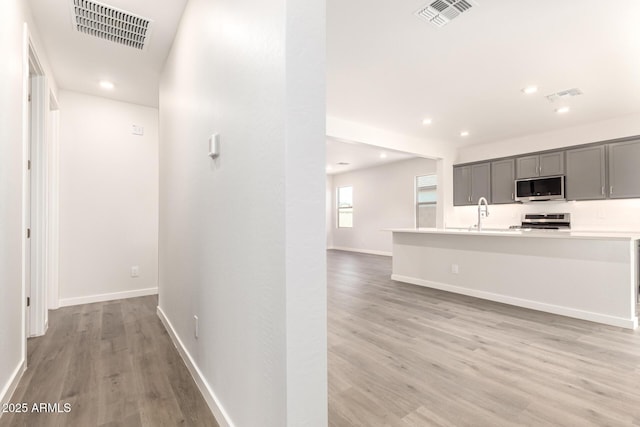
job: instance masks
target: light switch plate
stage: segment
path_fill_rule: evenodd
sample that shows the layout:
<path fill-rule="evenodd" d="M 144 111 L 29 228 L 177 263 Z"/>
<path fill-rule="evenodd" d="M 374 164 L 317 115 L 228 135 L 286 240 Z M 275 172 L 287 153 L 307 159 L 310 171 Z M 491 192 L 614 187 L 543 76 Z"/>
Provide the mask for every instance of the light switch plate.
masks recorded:
<path fill-rule="evenodd" d="M 214 159 L 220 156 L 220 141 L 219 134 L 212 134 L 209 139 L 209 151 L 208 156 Z"/>
<path fill-rule="evenodd" d="M 134 135 L 143 136 L 144 134 L 144 126 L 132 125 L 132 134 Z"/>

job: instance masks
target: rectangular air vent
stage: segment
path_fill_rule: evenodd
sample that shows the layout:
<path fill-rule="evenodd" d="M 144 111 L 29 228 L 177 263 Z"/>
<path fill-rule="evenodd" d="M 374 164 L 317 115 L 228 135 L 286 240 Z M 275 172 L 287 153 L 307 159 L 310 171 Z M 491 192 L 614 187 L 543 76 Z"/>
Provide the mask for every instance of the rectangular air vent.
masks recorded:
<path fill-rule="evenodd" d="M 438 27 L 442 27 L 446 25 L 454 19 L 458 17 L 462 14 L 468 11 L 478 4 L 470 0 L 436 0 L 417 11 L 416 15 L 428 21 Z"/>
<path fill-rule="evenodd" d="M 584 93 L 579 89 L 577 88 L 573 88 L 571 89 L 565 90 L 552 94 L 546 96 L 547 99 L 551 102 L 553 102 L 564 99 L 581 95 Z"/>
<path fill-rule="evenodd" d="M 123 45 L 142 50 L 146 47 L 150 34 L 152 21 L 125 11 L 90 0 L 71 0 L 72 18 L 72 24 L 76 30 L 82 33 Z"/>

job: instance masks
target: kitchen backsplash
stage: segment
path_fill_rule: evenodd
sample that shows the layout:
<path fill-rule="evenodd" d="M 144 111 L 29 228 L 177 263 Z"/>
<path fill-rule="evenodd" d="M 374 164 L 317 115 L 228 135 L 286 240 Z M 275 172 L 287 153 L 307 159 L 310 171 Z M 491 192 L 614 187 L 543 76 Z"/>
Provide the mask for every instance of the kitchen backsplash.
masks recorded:
<path fill-rule="evenodd" d="M 507 228 L 512 225 L 519 225 L 521 221 L 521 215 L 525 213 L 570 213 L 572 229 L 588 231 L 640 231 L 640 199 L 581 201 L 561 202 L 543 202 L 522 204 L 494 205 L 489 206 L 490 216 L 483 220 L 483 228 Z M 473 206 L 453 207 L 453 215 L 449 216 L 445 222 L 445 227 L 468 227 L 477 223 L 477 207 Z"/>

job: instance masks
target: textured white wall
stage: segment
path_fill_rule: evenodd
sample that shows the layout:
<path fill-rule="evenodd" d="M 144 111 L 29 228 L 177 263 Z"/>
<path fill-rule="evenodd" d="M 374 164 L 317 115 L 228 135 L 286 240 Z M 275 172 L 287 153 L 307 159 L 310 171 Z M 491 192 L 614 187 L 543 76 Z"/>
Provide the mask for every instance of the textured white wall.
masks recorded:
<path fill-rule="evenodd" d="M 23 98 L 22 63 L 22 43 L 23 39 L 22 14 L 17 0 L 10 0 L 0 3 L 0 26 L 2 33 L 0 40 L 0 54 L 2 58 L 0 69 L 0 296 L 0 343 L 0 400 L 5 401 L 5 393 L 14 372 L 22 362 L 23 335 L 22 324 L 23 303 L 22 298 L 22 258 L 21 254 L 23 245 L 22 220 L 22 187 L 23 159 L 22 102 Z"/>
<path fill-rule="evenodd" d="M 259 1 L 255 0 L 189 1 L 163 73 L 160 94 L 160 307 L 208 384 L 219 407 L 218 416 L 226 412 L 229 422 L 237 426 L 322 426 L 327 424 L 326 352 L 325 218 L 324 25 L 324 1 L 316 0 Z M 220 134 L 221 154 L 217 160 L 207 158 L 207 140 L 213 132 Z M 199 316 L 200 334 L 194 337 L 193 315 Z"/>
<path fill-rule="evenodd" d="M 468 147 L 458 152 L 457 163 L 485 160 L 498 157 L 516 155 L 536 151 L 558 148 L 619 138 L 640 135 L 640 114 L 636 114 L 540 134 L 529 135 L 512 139 Z M 621 200 L 554 202 L 547 202 L 527 204 L 497 205 L 490 206 L 490 215 L 485 221 L 485 227 L 506 227 L 520 223 L 521 214 L 532 212 L 567 212 L 572 214 L 572 227 L 577 230 L 611 230 L 636 231 L 640 230 L 640 199 Z M 477 211 L 475 207 L 454 207 L 451 214 L 445 220 L 447 226 L 458 226 L 467 227 L 477 222 Z M 452 174 L 450 168 L 448 174 Z"/>
<path fill-rule="evenodd" d="M 436 160 L 417 158 L 349 172 L 332 176 L 331 200 L 332 204 L 331 215 L 333 219 L 330 238 L 333 247 L 384 253 L 391 253 L 392 249 L 391 233 L 383 230 L 390 228 L 415 228 L 415 176 L 437 173 Z M 353 186 L 354 228 L 337 228 L 335 220 L 336 214 L 336 187 Z"/>
<path fill-rule="evenodd" d="M 76 298 L 157 288 L 158 262 L 158 109 L 60 90 L 60 211 L 60 286 L 59 293 L 62 304 L 73 303 Z M 143 136 L 132 135 L 133 124 L 145 127 Z M 139 266 L 140 277 L 134 278 L 130 276 L 131 266 Z"/>
<path fill-rule="evenodd" d="M 0 3 L 0 56 L 2 60 L 0 67 L 0 296 L 0 398 L 0 402 L 4 402 L 10 397 L 7 393 L 11 382 L 15 377 L 26 356 L 24 352 L 26 339 L 23 327 L 24 295 L 22 291 L 23 273 L 22 269 L 24 236 L 23 219 L 23 175 L 26 163 L 23 141 L 25 130 L 23 126 L 23 108 L 26 104 L 26 88 L 23 81 L 23 72 L 28 72 L 28 64 L 24 44 L 24 23 L 28 24 L 32 42 L 47 76 L 49 88 L 55 93 L 57 85 L 50 72 L 49 64 L 36 29 L 32 24 L 32 19 L 26 2 L 18 0 L 7 0 Z"/>

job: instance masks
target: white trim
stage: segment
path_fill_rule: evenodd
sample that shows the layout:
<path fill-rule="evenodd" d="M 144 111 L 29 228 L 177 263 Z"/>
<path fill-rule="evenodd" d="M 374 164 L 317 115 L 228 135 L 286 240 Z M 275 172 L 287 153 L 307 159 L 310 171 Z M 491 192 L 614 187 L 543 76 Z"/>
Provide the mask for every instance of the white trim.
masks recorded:
<path fill-rule="evenodd" d="M 378 255 L 383 256 L 387 256 L 391 257 L 392 256 L 392 252 L 373 250 L 360 249 L 356 248 L 341 247 L 331 246 L 333 247 L 329 247 L 326 249 L 333 250 L 337 250 L 353 252 L 361 253 L 366 254 Z"/>
<path fill-rule="evenodd" d="M 158 294 L 158 287 L 155 288 L 150 288 L 119 292 L 105 294 L 101 294 L 78 297 L 59 299 L 59 306 L 63 307 L 100 302 L 124 299 L 145 296 Z"/>
<path fill-rule="evenodd" d="M 28 323 L 29 321 L 28 310 L 31 311 L 26 305 L 28 278 L 27 271 L 29 270 L 28 263 L 30 259 L 27 256 L 27 247 L 26 230 L 30 221 L 29 214 L 29 210 L 30 198 L 28 184 L 28 171 L 26 167 L 29 153 L 30 140 L 29 129 L 29 106 L 28 97 L 30 81 L 29 80 L 29 31 L 27 23 L 23 24 L 23 55 L 22 59 L 23 85 L 23 113 L 22 122 L 23 150 L 22 197 L 22 246 L 21 250 L 22 266 L 22 275 L 21 280 L 22 294 L 21 303 L 24 304 L 22 312 L 22 360 L 27 361 L 27 336 L 29 327 Z"/>
<path fill-rule="evenodd" d="M 565 316 L 630 329 L 636 329 L 638 326 L 638 317 L 629 318 L 625 318 L 592 312 L 530 300 L 487 292 L 443 283 L 430 281 L 422 279 L 400 275 L 392 274 L 391 279 L 397 281 L 446 291 L 498 302 Z"/>
<path fill-rule="evenodd" d="M 47 221 L 48 213 L 47 199 L 48 195 L 47 180 L 48 166 L 47 139 L 48 90 L 45 76 L 41 74 L 41 67 L 37 65 L 38 73 L 32 76 L 30 80 L 32 98 L 31 103 L 31 199 L 31 301 L 30 336 L 44 336 L 48 316 L 47 281 L 48 225 Z M 30 41 L 30 60 L 35 63 L 39 63 L 33 44 Z"/>
<path fill-rule="evenodd" d="M 158 316 L 164 325 L 174 344 L 202 394 L 206 401 L 216 420 L 221 427 L 232 427 L 234 426 L 228 414 L 223 407 L 209 384 L 186 348 L 178 336 L 175 330 L 160 306 L 157 306 L 157 312 Z"/>
<path fill-rule="evenodd" d="M 7 383 L 2 389 L 0 393 L 0 407 L 4 407 L 5 404 L 10 402 L 11 399 L 18 386 L 19 383 L 23 375 L 26 370 L 26 365 L 23 360 L 16 368 L 12 374 L 10 379 Z M 0 410 L 0 416 L 1 418 L 4 412 Z"/>

